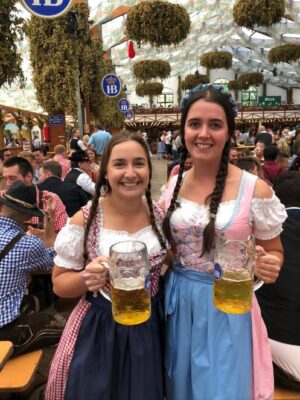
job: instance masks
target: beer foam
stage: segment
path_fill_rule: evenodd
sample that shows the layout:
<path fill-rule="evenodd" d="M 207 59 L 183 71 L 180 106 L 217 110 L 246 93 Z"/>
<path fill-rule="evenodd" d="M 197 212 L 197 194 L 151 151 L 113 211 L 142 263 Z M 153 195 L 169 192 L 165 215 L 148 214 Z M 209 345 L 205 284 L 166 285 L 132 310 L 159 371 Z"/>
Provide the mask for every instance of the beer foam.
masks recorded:
<path fill-rule="evenodd" d="M 113 287 L 116 289 L 128 291 L 143 289 L 145 284 L 145 280 L 144 277 L 138 277 L 136 278 L 130 277 L 128 278 L 114 279 L 113 283 Z"/>

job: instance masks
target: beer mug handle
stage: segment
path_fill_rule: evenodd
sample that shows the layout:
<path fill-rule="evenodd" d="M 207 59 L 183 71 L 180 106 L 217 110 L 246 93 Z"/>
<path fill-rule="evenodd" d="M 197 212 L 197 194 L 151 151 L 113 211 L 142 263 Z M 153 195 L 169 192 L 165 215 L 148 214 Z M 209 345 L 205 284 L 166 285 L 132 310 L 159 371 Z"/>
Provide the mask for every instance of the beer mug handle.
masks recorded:
<path fill-rule="evenodd" d="M 102 296 L 106 299 L 111 302 L 111 298 L 109 294 L 102 289 L 99 290 L 99 291 Z M 109 264 L 106 262 L 101 262 L 101 265 L 105 266 L 108 270 L 110 268 Z"/>

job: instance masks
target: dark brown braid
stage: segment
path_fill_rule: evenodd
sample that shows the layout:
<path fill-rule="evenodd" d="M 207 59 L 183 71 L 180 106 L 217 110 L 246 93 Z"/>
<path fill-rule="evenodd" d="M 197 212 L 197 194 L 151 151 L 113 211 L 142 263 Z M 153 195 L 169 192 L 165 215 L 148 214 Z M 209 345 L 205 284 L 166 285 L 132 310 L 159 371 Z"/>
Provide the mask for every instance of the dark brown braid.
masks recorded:
<path fill-rule="evenodd" d="M 89 214 L 85 228 L 84 237 L 83 251 L 83 255 L 85 262 L 86 263 L 88 259 L 87 240 L 91 226 L 98 208 L 99 200 L 101 192 L 101 188 L 106 185 L 105 184 L 105 179 L 103 183 L 103 179 L 98 179 L 98 180 L 95 187 L 95 193 L 93 197 L 92 204 L 89 211 Z"/>
<path fill-rule="evenodd" d="M 184 139 L 181 140 L 183 140 L 183 144 L 181 152 L 181 159 L 180 166 L 178 174 L 178 176 L 174 190 L 172 199 L 171 201 L 164 220 L 162 225 L 164 234 L 169 241 L 171 241 L 170 219 L 171 219 L 172 214 L 175 209 L 177 205 L 176 201 L 178 196 L 179 191 L 181 186 L 185 163 L 188 153 L 184 143 Z"/>
<path fill-rule="evenodd" d="M 151 182 L 150 180 L 146 191 L 145 194 L 147 201 L 148 206 L 150 213 L 150 221 L 152 228 L 157 236 L 158 239 L 163 249 L 166 249 L 166 244 L 164 239 L 162 235 L 157 226 L 154 214 L 153 205 L 151 195 Z"/>
<path fill-rule="evenodd" d="M 230 140 L 228 140 L 224 147 L 221 161 L 218 173 L 216 178 L 216 182 L 214 190 L 212 194 L 207 197 L 206 202 L 209 202 L 209 207 L 210 219 L 203 232 L 203 241 L 202 252 L 201 257 L 205 252 L 209 252 L 213 248 L 215 239 L 215 221 L 221 199 L 225 185 L 228 169 L 228 164 L 230 145 Z"/>

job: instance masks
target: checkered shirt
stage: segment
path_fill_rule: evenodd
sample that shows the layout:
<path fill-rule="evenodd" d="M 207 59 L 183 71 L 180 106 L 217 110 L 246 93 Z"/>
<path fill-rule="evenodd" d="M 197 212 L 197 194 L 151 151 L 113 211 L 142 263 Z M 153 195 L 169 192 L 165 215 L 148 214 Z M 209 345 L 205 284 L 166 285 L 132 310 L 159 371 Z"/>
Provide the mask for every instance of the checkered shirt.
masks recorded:
<path fill-rule="evenodd" d="M 20 306 L 24 296 L 27 285 L 27 281 L 28 273 L 32 270 L 47 271 L 51 270 L 55 253 L 53 248 L 46 249 L 41 239 L 35 236 L 24 235 L 0 262 L 0 328 L 15 320 L 19 315 Z M 19 233 L 25 233 L 14 220 L 8 217 L 0 216 L 0 251 L 2 251 L 9 241 Z"/>
<path fill-rule="evenodd" d="M 59 196 L 57 194 L 47 191 L 43 190 L 42 193 L 42 201 L 43 209 L 45 210 L 46 205 L 44 201 L 44 196 L 50 193 L 52 195 L 53 195 L 57 203 L 54 216 L 54 222 L 55 232 L 58 233 L 66 224 L 68 217 L 65 207 Z M 39 222 L 39 218 L 37 217 L 33 217 L 29 220 L 31 224 L 38 224 Z M 4 191 L 0 191 L 0 196 L 3 196 L 4 193 L 6 193 L 6 190 L 2 190 Z M 38 189 L 37 192 L 37 204 L 39 204 L 38 193 Z"/>

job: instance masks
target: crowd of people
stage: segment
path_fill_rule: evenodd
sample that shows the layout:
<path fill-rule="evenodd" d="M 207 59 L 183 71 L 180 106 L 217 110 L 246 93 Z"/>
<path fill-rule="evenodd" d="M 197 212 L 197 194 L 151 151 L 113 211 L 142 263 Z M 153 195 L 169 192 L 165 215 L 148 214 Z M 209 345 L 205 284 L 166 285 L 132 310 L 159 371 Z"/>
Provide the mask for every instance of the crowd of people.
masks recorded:
<path fill-rule="evenodd" d="M 97 125 L 91 137 L 82 140 L 76 128 L 70 142 L 71 154 L 62 144 L 54 147 L 54 157 L 46 159 L 40 148 L 13 156 L 7 147 L 0 153 L 1 173 L 0 251 L 6 251 L 0 262 L 0 339 L 13 339 L 15 355 L 31 350 L 26 332 L 20 330 L 20 325 L 29 327 L 37 321 L 33 336 L 42 330 L 51 331 L 51 340 L 48 344 L 59 343 L 52 361 L 45 393 L 45 400 L 81 399 L 122 400 L 213 400 L 270 400 L 274 391 L 274 373 L 277 381 L 300 390 L 300 331 L 299 318 L 300 298 L 297 290 L 300 194 L 300 176 L 295 164 L 300 155 L 299 131 L 277 139 L 262 127 L 255 133 L 240 134 L 235 128 L 236 106 L 230 93 L 220 85 L 207 84 L 196 87 L 183 101 L 180 131 L 162 133 L 158 140 L 157 157 L 169 159 L 172 169 L 160 200 L 154 203 L 151 194 L 152 162 L 146 135 L 133 133 L 110 134 Z M 119 324 L 113 319 L 111 303 L 103 293 L 110 293 L 109 273 L 105 263 L 109 261 L 109 249 L 115 242 L 130 240 L 145 242 L 148 251 L 150 274 L 151 316 L 146 322 L 131 326 Z M 216 239 L 223 235 L 241 240 L 255 236 L 257 258 L 254 273 L 264 284 L 253 296 L 252 311 L 242 314 L 232 314 L 219 311 L 213 304 L 214 255 Z M 78 302 L 67 321 L 62 316 L 28 307 L 28 281 L 32 269 L 52 272 L 53 292 L 60 298 L 78 298 Z M 250 154 L 240 152 L 236 144 L 249 140 L 254 145 Z M 287 150 L 282 141 L 295 152 L 279 163 L 280 154 Z"/>

